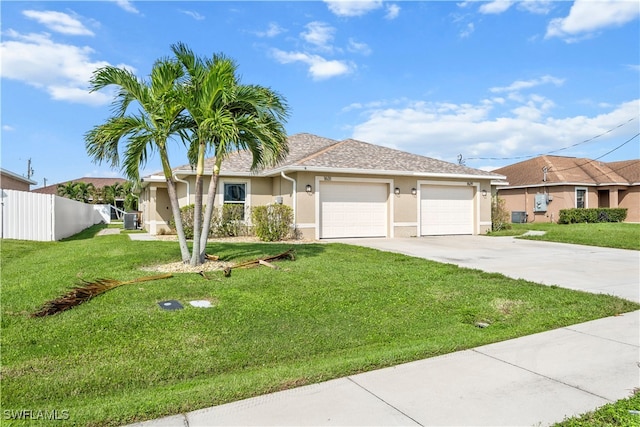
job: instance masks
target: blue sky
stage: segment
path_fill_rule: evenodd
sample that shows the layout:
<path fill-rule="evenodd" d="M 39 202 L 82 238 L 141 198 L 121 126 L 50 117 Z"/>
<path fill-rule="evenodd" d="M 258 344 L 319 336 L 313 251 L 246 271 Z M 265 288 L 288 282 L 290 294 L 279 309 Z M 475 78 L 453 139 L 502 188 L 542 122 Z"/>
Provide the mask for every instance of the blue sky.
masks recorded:
<path fill-rule="evenodd" d="M 286 127 L 289 134 L 307 132 L 338 140 L 353 138 L 452 162 L 461 154 L 468 166 L 489 170 L 545 153 L 614 161 L 640 157 L 640 4 L 636 1 L 425 1 L 231 1 L 115 1 L 1 1 L 1 82 L 2 168 L 25 176 L 30 158 L 37 187 L 86 176 L 120 176 L 119 171 L 92 162 L 85 152 L 83 134 L 109 117 L 112 92 L 87 93 L 87 82 L 94 69 L 108 64 L 133 69 L 138 76 L 147 76 L 155 59 L 170 56 L 170 44 L 183 41 L 202 57 L 221 52 L 235 60 L 243 83 L 268 86 L 285 96 L 292 110 Z M 187 163 L 184 150 L 176 143 L 171 153 L 173 167 Z M 146 165 L 143 174 L 160 170 L 157 156 Z"/>

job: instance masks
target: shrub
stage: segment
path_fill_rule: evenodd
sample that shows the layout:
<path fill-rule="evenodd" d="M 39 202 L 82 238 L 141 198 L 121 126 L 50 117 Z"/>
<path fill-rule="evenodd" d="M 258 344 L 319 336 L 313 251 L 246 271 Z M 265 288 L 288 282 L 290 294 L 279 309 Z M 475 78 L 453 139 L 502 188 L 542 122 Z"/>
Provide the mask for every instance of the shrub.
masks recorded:
<path fill-rule="evenodd" d="M 497 231 L 511 229 L 512 227 L 510 220 L 509 213 L 505 206 L 505 200 L 496 195 L 492 197 L 492 209 L 491 213 L 492 225 L 492 231 Z"/>
<path fill-rule="evenodd" d="M 277 241 L 282 240 L 290 234 L 291 230 L 291 225 L 293 218 L 293 211 L 291 207 L 279 204 L 272 204 L 264 206 L 257 206 L 252 209 L 252 219 L 255 233 L 258 238 L 263 241 Z"/>
<path fill-rule="evenodd" d="M 574 208 L 560 210 L 560 214 L 558 222 L 560 224 L 585 223 L 618 222 L 623 222 L 627 215 L 627 208 Z"/>
<path fill-rule="evenodd" d="M 211 235 L 218 237 L 232 237 L 249 235 L 249 229 L 244 219 L 245 208 L 243 204 L 224 204 L 221 211 L 217 208 L 214 208 L 214 212 L 212 216 L 212 220 Z"/>
<path fill-rule="evenodd" d="M 220 209 L 216 207 L 213 212 L 209 230 L 209 237 L 232 237 L 245 235 L 249 235 L 249 229 L 243 219 L 244 211 L 244 205 L 236 204 L 226 204 Z M 191 204 L 180 208 L 182 222 L 185 235 L 187 239 L 193 239 L 194 219 L 194 205 Z M 168 224 L 171 230 L 175 232 L 175 219 L 172 217 Z M 204 216 L 204 211 L 207 206 L 203 206 L 202 219 Z"/>

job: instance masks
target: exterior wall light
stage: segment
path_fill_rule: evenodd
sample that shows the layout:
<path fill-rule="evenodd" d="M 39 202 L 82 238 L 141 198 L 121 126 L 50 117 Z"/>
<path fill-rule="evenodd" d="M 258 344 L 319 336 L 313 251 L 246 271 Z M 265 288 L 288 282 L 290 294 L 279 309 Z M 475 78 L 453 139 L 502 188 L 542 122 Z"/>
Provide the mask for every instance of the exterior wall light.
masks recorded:
<path fill-rule="evenodd" d="M 417 190 L 416 188 L 412 188 L 411 190 L 411 194 L 414 196 L 418 195 L 417 194 Z"/>
<path fill-rule="evenodd" d="M 394 194 L 396 195 L 400 195 L 400 191 L 399 187 L 396 187 L 394 190 Z"/>
<path fill-rule="evenodd" d="M 488 190 L 484 189 L 482 191 L 482 196 L 485 197 L 487 196 L 487 191 Z"/>
<path fill-rule="evenodd" d="M 309 184 L 307 184 L 305 188 L 306 191 L 309 195 L 312 191 L 312 186 Z"/>

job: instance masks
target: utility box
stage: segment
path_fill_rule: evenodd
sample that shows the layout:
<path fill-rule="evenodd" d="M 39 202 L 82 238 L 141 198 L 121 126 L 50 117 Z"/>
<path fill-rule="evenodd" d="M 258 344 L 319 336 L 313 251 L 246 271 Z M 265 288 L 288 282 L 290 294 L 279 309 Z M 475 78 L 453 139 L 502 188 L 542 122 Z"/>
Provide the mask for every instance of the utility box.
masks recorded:
<path fill-rule="evenodd" d="M 138 217 L 137 213 L 125 213 L 123 217 L 124 221 L 124 229 L 129 230 L 136 230 L 137 228 L 137 217 Z"/>
<path fill-rule="evenodd" d="M 527 213 L 524 211 L 512 211 L 511 214 L 511 222 L 514 223 L 526 223 L 527 221 Z"/>
<path fill-rule="evenodd" d="M 545 212 L 547 211 L 548 199 L 546 194 L 537 194 L 535 195 L 534 204 L 534 212 Z"/>

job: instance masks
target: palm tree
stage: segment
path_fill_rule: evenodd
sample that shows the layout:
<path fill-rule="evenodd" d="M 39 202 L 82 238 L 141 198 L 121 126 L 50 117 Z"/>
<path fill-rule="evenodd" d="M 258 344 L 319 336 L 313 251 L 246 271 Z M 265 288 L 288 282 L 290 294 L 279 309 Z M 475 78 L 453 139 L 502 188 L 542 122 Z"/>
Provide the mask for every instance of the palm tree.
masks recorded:
<path fill-rule="evenodd" d="M 201 264 L 204 259 L 208 234 L 214 205 L 217 182 L 222 162 L 229 153 L 239 150 L 249 150 L 252 155 L 252 170 L 257 170 L 267 165 L 273 165 L 282 160 L 288 152 L 286 133 L 283 123 L 289 112 L 283 97 L 268 88 L 255 85 L 241 85 L 236 76 L 236 65 L 232 60 L 220 55 L 215 55 L 210 59 L 203 59 L 196 56 L 186 45 L 179 43 L 171 47 L 177 59 L 184 67 L 188 76 L 186 83 L 182 86 L 181 101 L 193 120 L 195 126 L 192 135 L 191 160 L 196 166 L 196 178 L 194 214 L 194 240 L 191 265 Z M 207 148 L 215 152 L 215 162 L 209 186 L 205 214 L 201 222 L 203 195 L 204 160 Z"/>
<path fill-rule="evenodd" d="M 75 183 L 71 181 L 68 182 L 64 184 L 59 184 L 57 187 L 57 193 L 59 196 L 68 198 L 74 200 L 76 200 L 77 194 Z"/>
<path fill-rule="evenodd" d="M 115 206 L 116 202 L 116 199 L 123 198 L 125 195 L 125 191 L 123 185 L 117 182 L 113 184 L 104 186 L 104 197 L 106 203 L 111 204 Z"/>
<path fill-rule="evenodd" d="M 124 139 L 124 151 L 122 169 L 125 176 L 135 182 L 140 182 L 140 167 L 145 165 L 150 154 L 157 150 L 160 158 L 176 227 L 183 262 L 189 262 L 189 252 L 180 217 L 180 210 L 172 171 L 167 151 L 167 144 L 169 140 L 179 136 L 184 140 L 187 130 L 193 127 L 190 118 L 183 114 L 183 108 L 177 101 L 177 94 L 184 74 L 181 64 L 172 60 L 162 59 L 155 62 L 148 81 L 140 79 L 126 69 L 109 66 L 103 67 L 95 71 L 90 81 L 92 92 L 111 86 L 116 86 L 118 91 L 114 100 L 114 115 L 104 123 L 95 127 L 85 135 L 86 150 L 96 163 L 107 162 L 113 167 L 120 166 L 120 142 Z M 136 107 L 133 113 L 128 112 L 132 104 Z"/>

